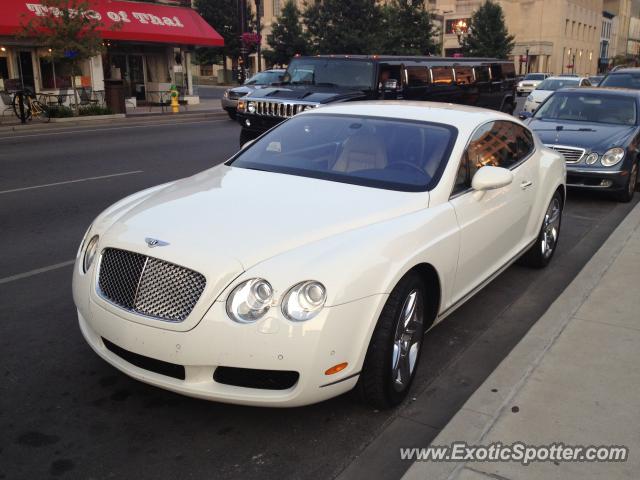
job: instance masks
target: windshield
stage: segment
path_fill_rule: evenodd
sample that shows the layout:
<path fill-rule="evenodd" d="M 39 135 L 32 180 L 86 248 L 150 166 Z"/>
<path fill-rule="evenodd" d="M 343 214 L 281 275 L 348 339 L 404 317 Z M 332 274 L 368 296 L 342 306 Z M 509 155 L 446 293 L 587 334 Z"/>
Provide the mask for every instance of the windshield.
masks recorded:
<path fill-rule="evenodd" d="M 371 117 L 314 113 L 294 117 L 264 135 L 236 156 L 230 164 L 236 167 L 288 174 L 400 191 L 428 191 L 436 185 L 445 166 L 458 131 L 449 125 Z"/>
<path fill-rule="evenodd" d="M 538 110 L 533 117 L 542 120 L 565 120 L 595 123 L 603 123 L 623 125 L 636 125 L 636 102 L 634 98 L 622 96 L 604 95 L 593 93 L 585 94 L 570 92 L 559 92 L 552 95 Z"/>
<path fill-rule="evenodd" d="M 610 74 L 605 77 L 598 86 L 603 87 L 617 87 L 635 89 L 640 89 L 640 73 L 637 74 L 633 73 L 616 73 L 614 74 Z"/>
<path fill-rule="evenodd" d="M 365 90 L 374 88 L 373 74 L 374 66 L 371 61 L 363 60 L 350 60 L 317 58 L 313 59 L 302 58 L 292 60 L 284 77 L 284 83 L 325 86 L 334 86 Z"/>
<path fill-rule="evenodd" d="M 570 87 L 574 87 L 579 85 L 579 79 L 571 78 L 563 78 L 561 79 L 547 79 L 540 84 L 536 89 L 537 90 L 553 91 L 557 90 L 561 88 Z"/>
<path fill-rule="evenodd" d="M 279 82 L 282 80 L 283 74 L 282 72 L 260 72 L 249 79 L 244 83 L 247 85 L 267 85 L 273 83 Z"/>
<path fill-rule="evenodd" d="M 527 74 L 524 78 L 524 80 L 544 80 L 545 77 L 544 74 Z"/>

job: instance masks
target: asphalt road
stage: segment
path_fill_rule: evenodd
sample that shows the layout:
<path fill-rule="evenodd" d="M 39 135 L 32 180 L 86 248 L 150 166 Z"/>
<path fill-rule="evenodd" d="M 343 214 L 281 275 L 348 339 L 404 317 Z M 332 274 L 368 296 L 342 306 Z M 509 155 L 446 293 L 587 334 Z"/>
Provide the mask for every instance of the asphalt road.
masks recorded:
<path fill-rule="evenodd" d="M 216 86 L 202 85 L 198 85 L 197 90 L 197 94 L 203 99 L 219 99 L 223 97 L 224 91 L 231 87 L 225 86 Z"/>
<path fill-rule="evenodd" d="M 79 331 L 71 296 L 71 265 L 57 266 L 73 259 L 81 237 L 93 218 L 109 204 L 137 190 L 193 174 L 223 161 L 236 150 L 239 126 L 223 118 L 170 125 L 132 125 L 98 130 L 73 128 L 46 134 L 0 136 L 0 378 L 0 479 L 70 478 L 77 479 L 139 478 L 247 479 L 332 478 L 398 478 L 410 465 L 399 460 L 398 446 L 426 446 L 577 273 L 631 208 L 602 197 L 570 192 L 559 248 L 549 269 L 538 271 L 512 266 L 462 308 L 428 334 L 412 399 L 396 411 L 380 412 L 359 404 L 346 395 L 315 406 L 285 410 L 232 406 L 190 399 L 134 381 L 100 360 L 85 343 Z"/>

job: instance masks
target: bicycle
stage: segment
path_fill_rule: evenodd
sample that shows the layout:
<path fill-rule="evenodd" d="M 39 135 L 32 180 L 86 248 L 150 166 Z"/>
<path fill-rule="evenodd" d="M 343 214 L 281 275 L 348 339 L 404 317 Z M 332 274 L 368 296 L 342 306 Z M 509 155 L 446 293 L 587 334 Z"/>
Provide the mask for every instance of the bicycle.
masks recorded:
<path fill-rule="evenodd" d="M 19 91 L 14 94 L 12 104 L 13 110 L 18 119 L 22 120 L 21 115 L 20 103 L 22 99 L 24 113 L 26 121 L 31 121 L 34 119 L 41 119 L 47 123 L 50 121 L 50 108 L 37 99 L 34 92 L 26 88 L 25 90 Z"/>

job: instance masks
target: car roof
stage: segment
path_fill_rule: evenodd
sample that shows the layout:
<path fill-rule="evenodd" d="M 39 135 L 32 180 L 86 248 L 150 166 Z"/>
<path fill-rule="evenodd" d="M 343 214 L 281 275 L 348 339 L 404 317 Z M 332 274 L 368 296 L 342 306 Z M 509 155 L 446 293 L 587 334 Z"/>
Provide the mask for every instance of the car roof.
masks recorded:
<path fill-rule="evenodd" d="M 623 73 L 640 73 L 640 68 L 626 67 L 628 68 L 621 68 L 614 71 L 609 72 L 609 75 L 613 75 Z"/>
<path fill-rule="evenodd" d="M 331 104 L 322 107 L 318 110 L 313 109 L 299 114 L 304 115 L 316 112 L 320 113 L 361 116 L 380 117 L 394 119 L 421 121 L 427 121 L 451 125 L 463 130 L 468 129 L 470 125 L 474 127 L 489 120 L 505 120 L 520 123 L 518 119 L 505 113 L 476 107 L 455 104 L 434 102 L 417 101 L 378 100 L 376 101 L 365 101 Z"/>
<path fill-rule="evenodd" d="M 634 89 L 621 88 L 611 87 L 598 87 L 594 86 L 592 87 L 575 87 L 563 88 L 561 92 L 565 92 L 584 93 L 589 92 L 601 94 L 606 95 L 610 95 L 634 97 L 640 99 L 640 90 Z"/>
<path fill-rule="evenodd" d="M 294 58 L 312 59 L 317 58 L 327 59 L 331 58 L 347 60 L 373 60 L 381 62 L 398 61 L 425 62 L 469 63 L 485 63 L 508 64 L 514 64 L 510 60 L 480 57 L 450 57 L 428 56 L 420 56 L 402 55 L 398 56 L 388 55 L 362 55 L 340 54 L 334 54 L 330 55 L 300 56 Z"/>
<path fill-rule="evenodd" d="M 554 75 L 556 76 L 551 76 L 546 79 L 547 80 L 574 80 L 578 81 L 582 79 L 588 78 L 589 77 L 581 76 L 572 76 Z"/>

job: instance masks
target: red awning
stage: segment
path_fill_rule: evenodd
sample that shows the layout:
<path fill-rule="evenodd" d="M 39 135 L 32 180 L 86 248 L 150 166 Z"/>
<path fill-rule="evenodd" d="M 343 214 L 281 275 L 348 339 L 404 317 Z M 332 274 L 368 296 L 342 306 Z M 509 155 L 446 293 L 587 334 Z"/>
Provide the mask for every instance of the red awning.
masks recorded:
<path fill-rule="evenodd" d="M 195 10 L 188 8 L 115 0 L 90 0 L 95 16 L 105 25 L 99 29 L 105 39 L 115 40 L 201 46 L 224 46 L 224 40 Z M 0 15 L 0 36 L 15 36 L 21 29 L 21 25 L 25 23 L 32 17 L 43 14 L 43 6 L 35 0 L 1 0 Z M 120 28 L 115 30 L 111 29 L 114 24 L 121 24 Z"/>

